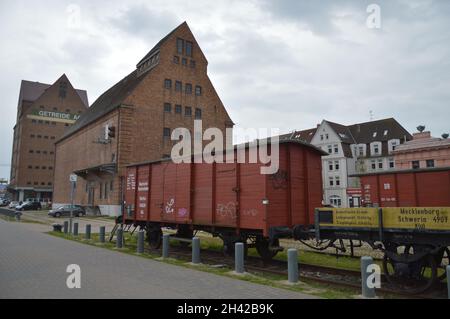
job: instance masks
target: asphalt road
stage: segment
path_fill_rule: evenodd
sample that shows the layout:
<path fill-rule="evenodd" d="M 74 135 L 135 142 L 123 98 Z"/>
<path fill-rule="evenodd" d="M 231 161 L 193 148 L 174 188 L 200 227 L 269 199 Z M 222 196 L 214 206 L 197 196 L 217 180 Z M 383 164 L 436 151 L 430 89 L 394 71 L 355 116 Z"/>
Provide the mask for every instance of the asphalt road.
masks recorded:
<path fill-rule="evenodd" d="M 189 269 L 139 257 L 73 242 L 31 230 L 22 224 L 0 221 L 0 298 L 27 298 L 36 299 L 49 298 L 53 299 L 68 298 L 136 298 L 171 299 L 236 298 L 240 299 L 257 298 L 279 298 L 286 299 L 311 298 L 310 296 L 286 290 L 274 288 Z M 66 272 L 67 265 L 78 264 L 81 270 L 81 289 L 69 289 L 65 283 L 70 274 Z"/>

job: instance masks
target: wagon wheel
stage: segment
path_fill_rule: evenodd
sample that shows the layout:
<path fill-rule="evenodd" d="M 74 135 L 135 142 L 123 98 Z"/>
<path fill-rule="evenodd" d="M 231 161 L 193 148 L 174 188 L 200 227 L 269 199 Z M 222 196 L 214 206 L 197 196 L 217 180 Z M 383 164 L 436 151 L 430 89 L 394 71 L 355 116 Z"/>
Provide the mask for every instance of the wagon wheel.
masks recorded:
<path fill-rule="evenodd" d="M 151 249 L 155 249 L 155 250 L 160 248 L 162 243 L 162 231 L 160 227 L 151 227 L 147 232 L 147 240 Z"/>
<path fill-rule="evenodd" d="M 450 265 L 450 250 L 446 247 L 443 252 L 442 259 L 441 257 L 440 263 L 438 267 L 438 270 L 442 268 L 443 272 L 442 274 L 438 276 L 438 280 L 442 281 L 446 279 L 446 269 L 447 265 Z"/>
<path fill-rule="evenodd" d="M 431 288 L 435 282 L 437 277 L 437 266 L 435 258 L 430 254 L 428 254 L 416 261 L 408 262 L 407 261 L 401 262 L 395 260 L 391 258 L 385 253 L 383 260 L 384 273 L 388 282 L 395 286 L 398 290 L 412 294 L 419 294 Z M 403 257 L 406 258 L 414 255 L 411 245 L 407 245 L 402 253 L 397 253 L 399 259 Z"/>
<path fill-rule="evenodd" d="M 277 254 L 279 250 L 274 250 L 270 249 L 270 241 L 265 238 L 261 237 L 257 237 L 256 242 L 256 246 L 255 246 L 258 253 L 264 261 L 269 261 L 273 259 Z M 278 247 L 279 245 L 279 241 L 280 240 L 276 239 L 273 244 L 273 246 Z"/>

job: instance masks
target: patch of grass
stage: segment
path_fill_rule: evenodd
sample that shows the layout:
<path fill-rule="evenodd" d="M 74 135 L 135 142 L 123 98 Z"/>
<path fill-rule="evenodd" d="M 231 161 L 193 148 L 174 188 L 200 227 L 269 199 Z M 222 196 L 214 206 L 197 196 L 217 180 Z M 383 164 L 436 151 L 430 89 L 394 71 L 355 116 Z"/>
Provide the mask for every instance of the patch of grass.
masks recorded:
<path fill-rule="evenodd" d="M 0 219 L 4 220 L 8 222 L 18 223 L 35 224 L 47 225 L 48 224 L 39 221 L 28 219 L 22 215 L 21 221 L 20 222 L 15 219 L 15 217 L 5 216 L 7 215 L 0 214 Z"/>

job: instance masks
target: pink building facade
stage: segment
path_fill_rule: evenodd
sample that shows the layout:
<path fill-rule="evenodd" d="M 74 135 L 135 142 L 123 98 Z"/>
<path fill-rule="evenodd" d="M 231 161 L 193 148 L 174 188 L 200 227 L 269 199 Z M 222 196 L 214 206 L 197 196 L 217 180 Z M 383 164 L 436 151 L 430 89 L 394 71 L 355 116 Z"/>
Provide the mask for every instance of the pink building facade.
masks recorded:
<path fill-rule="evenodd" d="M 398 169 L 414 169 L 438 167 L 450 167 L 450 138 L 438 138 L 432 137 L 429 131 L 415 133 L 413 135 L 413 140 L 407 142 L 401 145 L 397 146 L 394 152 L 395 166 Z"/>

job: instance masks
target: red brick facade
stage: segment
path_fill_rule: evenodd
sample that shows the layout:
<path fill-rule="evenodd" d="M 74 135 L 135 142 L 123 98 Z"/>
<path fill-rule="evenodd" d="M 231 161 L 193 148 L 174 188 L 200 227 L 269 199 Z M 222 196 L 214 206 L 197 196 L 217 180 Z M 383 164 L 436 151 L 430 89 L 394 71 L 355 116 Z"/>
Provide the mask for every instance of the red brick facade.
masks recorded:
<path fill-rule="evenodd" d="M 121 176 L 125 175 L 125 166 L 129 164 L 158 159 L 171 154 L 173 142 L 163 136 L 164 128 L 172 130 L 179 127 L 187 128 L 193 132 L 196 109 L 200 110 L 204 130 L 210 127 L 216 127 L 224 131 L 233 124 L 207 74 L 208 63 L 187 24 L 183 23 L 166 37 L 138 64 L 137 69 L 105 93 L 91 106 L 91 110 L 82 117 L 73 130 L 57 143 L 56 154 L 55 195 L 54 204 L 69 203 L 70 193 L 69 175 L 74 171 L 80 176 L 75 198 L 77 204 L 99 207 L 103 214 L 115 215 L 119 214 Z M 104 136 L 105 124 L 116 128 L 116 136 L 105 143 L 98 143 L 98 139 Z M 171 88 L 166 88 L 166 80 L 171 80 Z M 181 82 L 181 91 L 176 90 L 180 87 L 176 82 Z M 180 43 L 181 54 L 176 48 Z"/>

